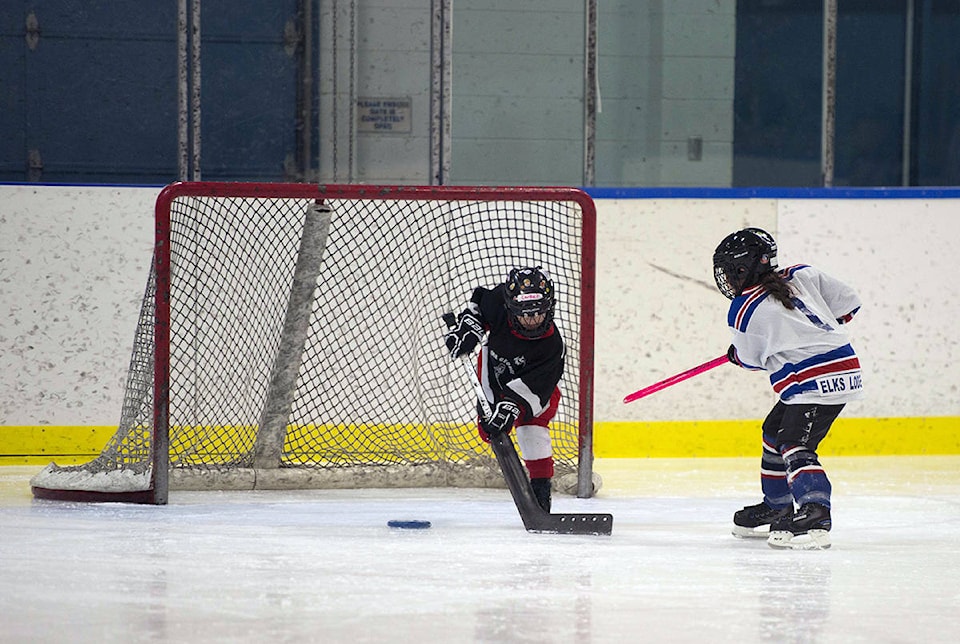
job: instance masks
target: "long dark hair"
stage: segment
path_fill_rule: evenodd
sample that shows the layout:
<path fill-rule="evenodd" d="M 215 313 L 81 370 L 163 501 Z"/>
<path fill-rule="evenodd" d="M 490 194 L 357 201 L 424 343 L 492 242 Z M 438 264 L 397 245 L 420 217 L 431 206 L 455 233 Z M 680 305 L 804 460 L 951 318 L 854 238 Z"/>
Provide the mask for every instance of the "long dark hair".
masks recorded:
<path fill-rule="evenodd" d="M 795 309 L 795 305 L 793 301 L 793 291 L 790 285 L 779 271 L 768 271 L 761 276 L 760 280 L 760 284 L 763 290 L 779 301 L 783 306 L 789 310 Z"/>

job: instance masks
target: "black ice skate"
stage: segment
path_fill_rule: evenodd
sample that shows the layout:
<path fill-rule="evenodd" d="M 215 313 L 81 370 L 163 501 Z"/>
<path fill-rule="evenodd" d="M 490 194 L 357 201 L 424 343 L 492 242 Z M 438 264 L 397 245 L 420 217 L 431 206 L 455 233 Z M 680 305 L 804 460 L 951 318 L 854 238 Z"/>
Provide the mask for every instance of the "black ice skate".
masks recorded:
<path fill-rule="evenodd" d="M 779 549 L 828 549 L 831 545 L 829 533 L 832 525 L 830 509 L 825 506 L 814 503 L 808 503 L 801 506 L 799 510 L 791 516 L 784 517 L 778 520 L 771 525 L 768 543 L 771 547 Z"/>
<path fill-rule="evenodd" d="M 767 538 L 769 534 L 768 526 L 782 518 L 791 516 L 793 510 L 792 505 L 779 509 L 773 508 L 765 503 L 765 501 L 755 505 L 745 507 L 735 513 L 733 519 L 734 525 L 732 533 L 737 538 Z"/>

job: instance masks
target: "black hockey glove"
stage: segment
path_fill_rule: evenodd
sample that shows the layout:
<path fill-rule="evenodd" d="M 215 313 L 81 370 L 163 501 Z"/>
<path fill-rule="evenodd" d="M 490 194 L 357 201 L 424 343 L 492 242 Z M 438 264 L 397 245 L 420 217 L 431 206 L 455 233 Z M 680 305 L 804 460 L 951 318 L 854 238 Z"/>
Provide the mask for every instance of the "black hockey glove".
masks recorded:
<path fill-rule="evenodd" d="M 464 311 L 460 315 L 456 323 L 445 336 L 445 342 L 452 359 L 456 359 L 460 357 L 471 353 L 482 339 L 484 331 L 483 326 L 479 318 L 469 311 Z"/>
<path fill-rule="evenodd" d="M 520 409 L 517 404 L 512 401 L 506 399 L 500 401 L 493 407 L 491 418 L 480 421 L 481 429 L 489 436 L 496 436 L 502 433 L 507 433 L 512 429 L 513 424 L 520 414 Z"/>
<path fill-rule="evenodd" d="M 728 361 L 736 365 L 740 364 L 737 359 L 737 355 L 736 350 L 733 344 L 731 344 L 728 349 L 727 353 L 727 357 Z"/>

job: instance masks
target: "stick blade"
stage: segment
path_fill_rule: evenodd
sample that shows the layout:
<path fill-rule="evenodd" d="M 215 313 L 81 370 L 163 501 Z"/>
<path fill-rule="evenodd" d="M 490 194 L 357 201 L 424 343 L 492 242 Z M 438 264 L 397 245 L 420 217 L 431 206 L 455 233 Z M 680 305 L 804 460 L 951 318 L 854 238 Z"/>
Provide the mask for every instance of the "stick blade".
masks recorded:
<path fill-rule="evenodd" d="M 579 514 L 575 513 L 559 514 L 549 514 L 543 513 L 542 517 L 532 519 L 527 527 L 527 532 L 540 533 L 599 535 L 612 535 L 613 515 L 605 513 L 595 513 Z"/>
<path fill-rule="evenodd" d="M 505 433 L 491 437 L 490 443 L 521 518 L 524 527 L 528 532 L 539 533 L 601 535 L 612 534 L 613 515 L 603 513 L 589 514 L 572 513 L 564 514 L 551 514 L 546 512 L 536 500 L 529 482 L 510 439 Z"/>

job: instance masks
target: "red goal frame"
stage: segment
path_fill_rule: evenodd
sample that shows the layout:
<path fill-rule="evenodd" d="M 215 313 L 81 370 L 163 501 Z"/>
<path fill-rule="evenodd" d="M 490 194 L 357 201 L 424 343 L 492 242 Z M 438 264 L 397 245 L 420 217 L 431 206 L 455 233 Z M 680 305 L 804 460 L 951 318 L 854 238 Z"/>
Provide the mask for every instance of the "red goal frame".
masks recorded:
<path fill-rule="evenodd" d="M 593 453 L 593 417 L 595 282 L 596 264 L 596 209 L 592 199 L 585 191 L 570 187 L 531 187 L 509 186 L 485 187 L 459 186 L 374 186 L 351 184 L 307 184 L 219 182 L 176 182 L 165 187 L 158 196 L 155 209 L 155 232 L 154 267 L 157 275 L 154 378 L 154 439 L 153 489 L 164 498 L 153 497 L 152 503 L 166 503 L 169 450 L 168 424 L 170 351 L 169 342 L 170 237 L 171 231 L 170 207 L 175 198 L 185 196 L 272 198 L 403 200 L 457 200 L 494 201 L 515 198 L 534 201 L 571 201 L 578 204 L 582 211 L 581 249 L 581 308 L 579 354 L 579 417 L 580 464 L 588 463 L 592 471 Z M 582 477 L 578 484 L 578 496 L 589 497 L 593 492 L 591 482 Z"/>

